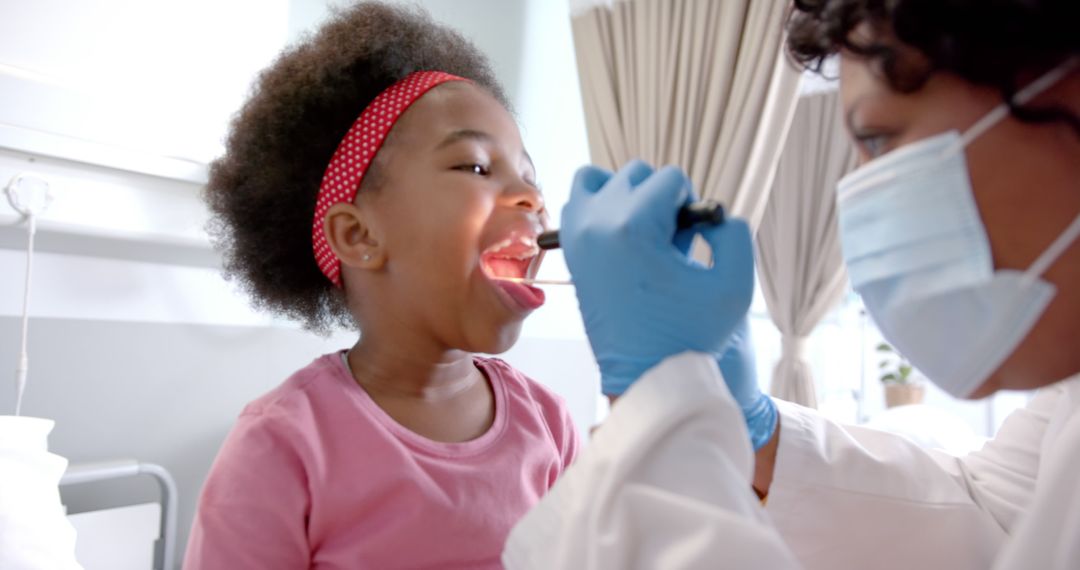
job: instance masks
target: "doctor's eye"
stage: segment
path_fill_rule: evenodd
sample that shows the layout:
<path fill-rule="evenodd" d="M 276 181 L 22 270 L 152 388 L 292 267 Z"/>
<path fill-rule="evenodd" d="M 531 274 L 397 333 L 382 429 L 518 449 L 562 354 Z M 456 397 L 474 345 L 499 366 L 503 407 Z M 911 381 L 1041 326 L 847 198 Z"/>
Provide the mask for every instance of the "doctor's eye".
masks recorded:
<path fill-rule="evenodd" d="M 876 158 L 886 152 L 889 139 L 889 135 L 878 133 L 858 133 L 854 137 L 858 144 L 866 155 L 871 158 Z"/>

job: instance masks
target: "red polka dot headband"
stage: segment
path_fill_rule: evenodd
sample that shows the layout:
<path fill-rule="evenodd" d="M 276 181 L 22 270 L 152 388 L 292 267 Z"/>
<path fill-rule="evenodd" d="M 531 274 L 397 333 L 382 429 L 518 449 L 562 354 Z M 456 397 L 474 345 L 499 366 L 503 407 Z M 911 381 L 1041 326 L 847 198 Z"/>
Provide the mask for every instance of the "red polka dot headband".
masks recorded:
<path fill-rule="evenodd" d="M 331 206 L 340 203 L 353 203 L 365 173 L 395 123 L 403 113 L 425 93 L 436 86 L 449 81 L 468 81 L 460 77 L 439 71 L 421 71 L 410 74 L 381 93 L 367 106 L 350 128 L 337 148 L 325 171 L 317 199 L 312 230 L 313 251 L 319 268 L 334 285 L 341 288 L 340 261 L 330 248 L 324 228 L 324 219 Z"/>

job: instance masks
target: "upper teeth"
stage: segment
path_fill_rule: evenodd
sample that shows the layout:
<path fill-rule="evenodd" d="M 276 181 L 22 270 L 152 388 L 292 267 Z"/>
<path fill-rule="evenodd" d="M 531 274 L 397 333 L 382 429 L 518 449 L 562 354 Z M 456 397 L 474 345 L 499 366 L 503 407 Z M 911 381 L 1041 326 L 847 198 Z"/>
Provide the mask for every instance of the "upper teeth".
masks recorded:
<path fill-rule="evenodd" d="M 512 243 L 511 239 L 506 239 L 493 245 L 486 249 L 484 253 L 492 253 L 505 248 L 509 247 Z"/>
<path fill-rule="evenodd" d="M 510 259 L 526 259 L 534 257 L 539 254 L 539 248 L 534 237 L 521 236 L 513 240 L 508 238 L 497 243 L 487 248 L 484 253 Z M 507 254 L 502 251 L 515 244 L 515 242 L 523 245 L 529 248 L 513 254 Z"/>

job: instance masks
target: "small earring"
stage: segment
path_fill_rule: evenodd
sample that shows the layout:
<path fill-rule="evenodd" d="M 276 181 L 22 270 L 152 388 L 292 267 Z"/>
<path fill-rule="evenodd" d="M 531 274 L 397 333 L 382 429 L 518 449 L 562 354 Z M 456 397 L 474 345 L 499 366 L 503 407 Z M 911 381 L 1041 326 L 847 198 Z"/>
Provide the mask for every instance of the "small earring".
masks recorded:
<path fill-rule="evenodd" d="M 369 254 L 364 254 L 362 258 L 365 261 L 370 261 L 371 259 L 371 255 Z"/>

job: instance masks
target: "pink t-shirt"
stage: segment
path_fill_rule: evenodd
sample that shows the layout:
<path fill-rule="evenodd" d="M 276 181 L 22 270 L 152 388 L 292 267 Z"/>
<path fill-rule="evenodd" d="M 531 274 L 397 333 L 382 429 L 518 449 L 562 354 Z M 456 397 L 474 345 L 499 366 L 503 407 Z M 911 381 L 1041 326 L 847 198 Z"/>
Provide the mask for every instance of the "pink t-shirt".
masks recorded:
<path fill-rule="evenodd" d="M 203 489 L 185 557 L 186 569 L 211 570 L 454 568 L 501 568 L 499 558 L 509 529 L 545 493 L 574 458 L 578 445 L 577 434 L 561 398 L 498 359 L 474 358 L 492 384 L 496 411 L 492 427 L 477 439 L 462 443 L 440 443 L 419 436 L 392 420 L 354 381 L 338 353 L 321 357 L 245 408 L 221 449 Z"/>

